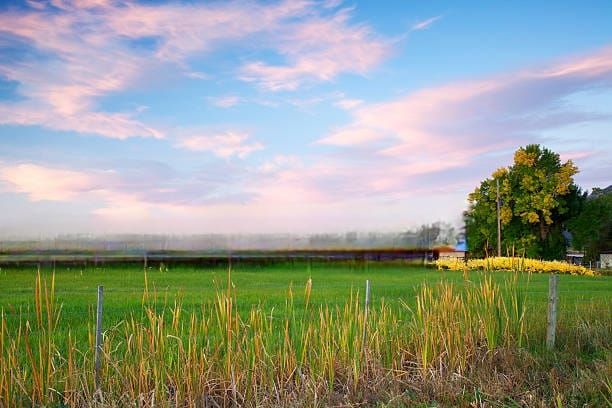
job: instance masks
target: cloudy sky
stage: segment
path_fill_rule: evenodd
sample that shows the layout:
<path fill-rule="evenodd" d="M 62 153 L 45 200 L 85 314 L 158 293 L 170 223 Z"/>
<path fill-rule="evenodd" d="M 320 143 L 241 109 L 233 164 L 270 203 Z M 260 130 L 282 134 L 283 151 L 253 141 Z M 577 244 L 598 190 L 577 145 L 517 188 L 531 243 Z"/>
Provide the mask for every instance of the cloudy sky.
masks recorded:
<path fill-rule="evenodd" d="M 184 1 L 62 0 L 16 2 L 5 0 L 0 4 L 0 229 L 4 235 L 136 232 L 173 233 L 326 232 L 356 230 L 401 230 L 421 223 L 442 220 L 458 222 L 469 192 L 496 168 L 510 163 L 514 149 L 529 143 L 540 143 L 577 162 L 581 172 L 576 179 L 584 189 L 612 184 L 612 8 L 608 2 L 489 2 L 397 1 L 393 2 L 363 1 Z"/>

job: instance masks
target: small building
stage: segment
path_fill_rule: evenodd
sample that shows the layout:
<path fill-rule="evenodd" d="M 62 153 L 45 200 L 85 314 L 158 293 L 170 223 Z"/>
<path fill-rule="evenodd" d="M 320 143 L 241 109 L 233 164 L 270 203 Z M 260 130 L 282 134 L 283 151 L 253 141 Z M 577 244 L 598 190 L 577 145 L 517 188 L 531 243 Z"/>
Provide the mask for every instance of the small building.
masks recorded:
<path fill-rule="evenodd" d="M 606 252 L 602 252 L 600 255 L 600 262 L 601 268 L 612 268 L 612 251 L 608 251 Z"/>
<path fill-rule="evenodd" d="M 566 253 L 566 261 L 571 264 L 578 265 L 583 265 L 585 253 L 583 251 L 569 250 Z"/>
<path fill-rule="evenodd" d="M 467 251 L 467 246 L 465 242 L 460 242 L 454 246 L 447 246 L 435 248 L 433 252 L 437 252 L 437 259 L 458 259 L 465 260 Z"/>

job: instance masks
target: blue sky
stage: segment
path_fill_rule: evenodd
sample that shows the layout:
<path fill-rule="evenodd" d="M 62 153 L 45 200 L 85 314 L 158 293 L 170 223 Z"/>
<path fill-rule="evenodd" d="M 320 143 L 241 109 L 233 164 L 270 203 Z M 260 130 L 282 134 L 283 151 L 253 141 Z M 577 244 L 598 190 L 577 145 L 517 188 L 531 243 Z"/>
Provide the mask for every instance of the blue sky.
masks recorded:
<path fill-rule="evenodd" d="M 352 230 L 400 230 L 440 219 L 458 223 L 469 192 L 496 168 L 510 163 L 516 147 L 538 142 L 575 161 L 581 171 L 576 180 L 585 189 L 612 183 L 612 8 L 605 2 L 470 2 L 424 2 L 325 1 L 147 2 L 100 0 L 2 2 L 0 13 L 0 225 L 3 235 L 47 235 L 70 233 L 342 232 Z"/>

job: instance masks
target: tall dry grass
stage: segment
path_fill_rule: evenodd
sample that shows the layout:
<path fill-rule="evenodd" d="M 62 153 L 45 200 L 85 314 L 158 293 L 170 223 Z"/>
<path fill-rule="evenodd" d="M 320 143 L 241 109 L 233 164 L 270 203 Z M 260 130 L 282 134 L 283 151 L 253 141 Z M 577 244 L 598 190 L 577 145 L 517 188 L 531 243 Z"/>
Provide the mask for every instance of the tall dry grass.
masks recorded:
<path fill-rule="evenodd" d="M 53 278 L 48 282 L 37 276 L 34 289 L 35 322 L 24 318 L 10 328 L 3 310 L 0 314 L 0 406 L 99 405 L 124 406 L 241 406 L 282 405 L 294 400 L 294 405 L 315 406 L 330 403 L 330 395 L 349 395 L 352 400 L 368 400 L 367 393 L 377 389 L 399 387 L 405 392 L 416 379 L 424 385 L 448 373 L 464 378 L 477 366 L 501 350 L 520 350 L 526 339 L 526 301 L 516 274 L 504 284 L 496 284 L 490 276 L 461 288 L 449 283 L 420 287 L 416 296 L 416 306 L 393 307 L 382 301 L 370 308 L 367 321 L 361 294 L 354 291 L 343 306 L 311 305 L 312 281 L 307 281 L 303 290 L 289 287 L 284 308 L 277 310 L 255 305 L 240 315 L 236 306 L 237 294 L 228 272 L 227 289 L 218 289 L 215 302 L 201 305 L 201 311 L 186 313 L 178 300 L 161 308 L 152 303 L 158 297 L 144 288 L 142 313 L 133 313 L 117 325 L 105 329 L 103 340 L 102 386 L 98 392 L 94 387 L 93 354 L 95 336 L 92 322 L 87 344 L 78 343 L 71 332 L 65 338 L 55 335 L 61 320 L 61 306 L 56 303 Z M 295 297 L 303 297 L 304 308 L 294 307 Z"/>

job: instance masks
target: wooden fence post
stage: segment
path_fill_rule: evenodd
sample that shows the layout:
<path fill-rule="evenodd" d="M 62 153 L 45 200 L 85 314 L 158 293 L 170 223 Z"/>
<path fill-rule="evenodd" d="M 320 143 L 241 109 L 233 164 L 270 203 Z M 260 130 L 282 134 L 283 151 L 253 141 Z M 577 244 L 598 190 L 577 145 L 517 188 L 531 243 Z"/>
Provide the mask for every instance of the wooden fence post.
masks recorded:
<path fill-rule="evenodd" d="M 364 309 L 364 321 L 363 330 L 362 345 L 363 351 L 365 351 L 366 345 L 367 328 L 368 316 L 368 312 L 370 300 L 370 281 L 366 280 L 365 296 Z"/>
<path fill-rule="evenodd" d="M 96 392 L 99 392 L 101 388 L 101 382 L 100 371 L 101 365 L 102 343 L 102 328 L 103 306 L 103 286 L 99 284 L 97 292 L 97 303 L 96 326 L 95 353 L 95 365 L 94 369 L 95 379 L 95 384 Z"/>
<path fill-rule="evenodd" d="M 555 344 L 556 329 L 557 315 L 557 307 L 558 293 L 557 291 L 558 275 L 552 273 L 549 278 L 548 312 L 547 321 L 546 345 L 547 349 L 552 350 Z"/>

